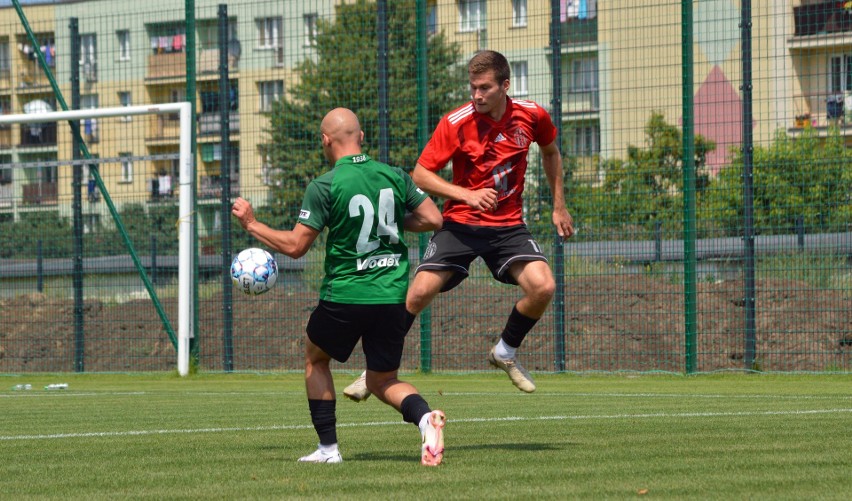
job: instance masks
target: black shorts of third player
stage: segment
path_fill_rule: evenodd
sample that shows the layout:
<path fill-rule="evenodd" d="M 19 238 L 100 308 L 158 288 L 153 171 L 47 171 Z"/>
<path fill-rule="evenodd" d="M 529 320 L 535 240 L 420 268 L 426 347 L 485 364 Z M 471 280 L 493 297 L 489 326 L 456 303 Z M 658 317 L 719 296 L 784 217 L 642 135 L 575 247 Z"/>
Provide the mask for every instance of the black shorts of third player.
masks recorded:
<path fill-rule="evenodd" d="M 351 355 L 359 339 L 362 341 L 362 348 L 365 355 L 367 369 L 378 372 L 391 372 L 399 369 L 406 335 L 410 324 L 407 320 L 408 315 L 404 304 L 385 304 L 375 305 L 349 304 L 337 303 L 320 300 L 319 304 L 310 317 L 306 330 L 309 339 L 333 359 L 344 363 Z"/>
<path fill-rule="evenodd" d="M 525 225 L 503 227 L 481 226 L 472 226 L 451 222 L 445 222 L 442 228 L 434 233 L 424 254 L 421 264 L 417 267 L 416 272 L 425 270 L 454 272 L 440 292 L 446 292 L 460 284 L 469 274 L 469 266 L 476 257 L 482 257 L 495 279 L 501 282 L 517 286 L 516 281 L 509 271 L 510 265 L 520 261 L 547 261 L 539 245 L 532 236 Z"/>

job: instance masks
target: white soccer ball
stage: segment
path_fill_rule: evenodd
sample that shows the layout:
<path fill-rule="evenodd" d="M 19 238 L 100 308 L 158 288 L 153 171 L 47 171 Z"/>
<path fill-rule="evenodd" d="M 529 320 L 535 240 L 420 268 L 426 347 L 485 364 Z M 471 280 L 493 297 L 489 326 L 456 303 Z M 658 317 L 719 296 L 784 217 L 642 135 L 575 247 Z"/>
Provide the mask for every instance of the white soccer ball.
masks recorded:
<path fill-rule="evenodd" d="M 234 285 L 246 294 L 257 295 L 265 293 L 275 285 L 278 277 L 278 266 L 276 261 L 270 253 L 262 249 L 256 248 L 250 248 L 240 252 L 233 260 L 230 271 Z"/>

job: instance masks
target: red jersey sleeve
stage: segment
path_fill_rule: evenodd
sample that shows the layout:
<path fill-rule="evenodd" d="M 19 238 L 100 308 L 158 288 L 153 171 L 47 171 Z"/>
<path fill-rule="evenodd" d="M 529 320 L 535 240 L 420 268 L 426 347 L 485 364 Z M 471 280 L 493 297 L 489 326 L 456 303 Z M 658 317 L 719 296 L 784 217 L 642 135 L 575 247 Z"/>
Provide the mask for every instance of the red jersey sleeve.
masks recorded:
<path fill-rule="evenodd" d="M 436 172 L 444 168 L 459 148 L 460 147 L 457 133 L 445 115 L 440 121 L 432 136 L 423 150 L 418 160 L 419 164 L 431 171 Z"/>
<path fill-rule="evenodd" d="M 546 146 L 552 143 L 556 139 L 558 132 L 548 112 L 540 106 L 537 106 L 537 112 L 538 116 L 537 125 L 535 132 L 535 142 L 541 146 Z"/>

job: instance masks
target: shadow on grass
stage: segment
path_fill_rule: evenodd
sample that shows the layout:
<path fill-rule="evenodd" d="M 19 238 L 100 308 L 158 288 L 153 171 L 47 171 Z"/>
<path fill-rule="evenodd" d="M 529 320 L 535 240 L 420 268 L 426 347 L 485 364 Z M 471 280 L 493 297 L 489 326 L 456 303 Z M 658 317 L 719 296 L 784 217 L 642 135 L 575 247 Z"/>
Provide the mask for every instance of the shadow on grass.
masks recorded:
<path fill-rule="evenodd" d="M 556 446 L 552 444 L 532 443 L 503 443 L 499 444 L 480 444 L 461 446 L 454 446 L 447 450 L 450 452 L 457 451 L 505 450 L 512 451 L 535 451 L 533 452 L 560 450 L 563 446 Z M 403 455 L 397 454 L 385 454 L 373 452 L 354 453 L 345 454 L 345 459 L 364 461 L 403 461 L 412 459 L 410 454 Z"/>

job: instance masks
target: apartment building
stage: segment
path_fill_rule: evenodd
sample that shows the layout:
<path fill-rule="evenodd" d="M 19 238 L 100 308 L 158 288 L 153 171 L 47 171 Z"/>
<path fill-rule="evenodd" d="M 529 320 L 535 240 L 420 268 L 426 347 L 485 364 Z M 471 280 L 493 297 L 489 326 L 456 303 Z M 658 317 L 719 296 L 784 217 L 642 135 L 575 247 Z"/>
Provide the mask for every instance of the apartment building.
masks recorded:
<path fill-rule="evenodd" d="M 625 158 L 629 145 L 644 146 L 644 126 L 651 114 L 658 111 L 673 125 L 683 124 L 681 1 L 637 0 L 628 4 L 590 0 L 561 0 L 559 13 L 562 108 L 552 115 L 562 124 L 566 156 L 577 164 L 576 179 L 589 182 L 599 179 L 600 159 Z M 333 20 L 336 0 L 228 2 L 227 48 L 218 45 L 217 1 L 196 1 L 197 133 L 198 209 L 201 233 L 217 229 L 219 180 L 222 173 L 218 89 L 219 51 L 227 51 L 231 163 L 229 169 L 233 195 L 251 193 L 262 203 L 270 167 L 261 148 L 268 119 L 263 113 L 295 83 L 294 66 L 314 54 L 311 40 L 321 19 Z M 86 108 L 180 101 L 186 99 L 186 35 L 183 8 L 167 1 L 89 0 L 27 6 L 26 13 L 64 95 L 70 97 L 69 18 L 79 19 L 81 107 Z M 796 138 L 808 127 L 825 137 L 833 125 L 849 137 L 852 110 L 852 10 L 843 1 L 787 0 L 779 2 L 755 2 L 752 6 L 753 133 L 757 144 L 768 144 L 779 129 Z M 429 33 L 443 32 L 450 42 L 459 43 L 465 61 L 478 49 L 489 48 L 505 53 L 513 69 L 511 96 L 533 100 L 552 110 L 551 1 L 544 0 L 426 0 Z M 694 124 L 697 132 L 717 142 L 717 149 L 707 161 L 711 175 L 725 166 L 742 136 L 742 72 L 739 0 L 709 0 L 693 3 Z M 176 161 L 161 158 L 178 152 L 177 123 L 173 116 L 83 122 L 84 137 L 91 152 L 103 158 L 128 158 L 109 167 L 117 171 L 104 177 L 110 193 L 120 194 L 122 203 L 173 204 L 178 193 Z M 56 99 L 33 55 L 33 50 L 13 9 L 0 7 L 0 107 L 5 114 L 57 107 Z M 22 212 L 48 210 L 70 215 L 70 166 L 48 166 L 0 170 L 0 218 L 18 218 Z M 71 158 L 69 134 L 57 132 L 57 124 L 0 128 L 0 165 L 33 164 Z M 90 184 L 84 210 L 89 225 L 108 221 L 107 211 Z"/>

